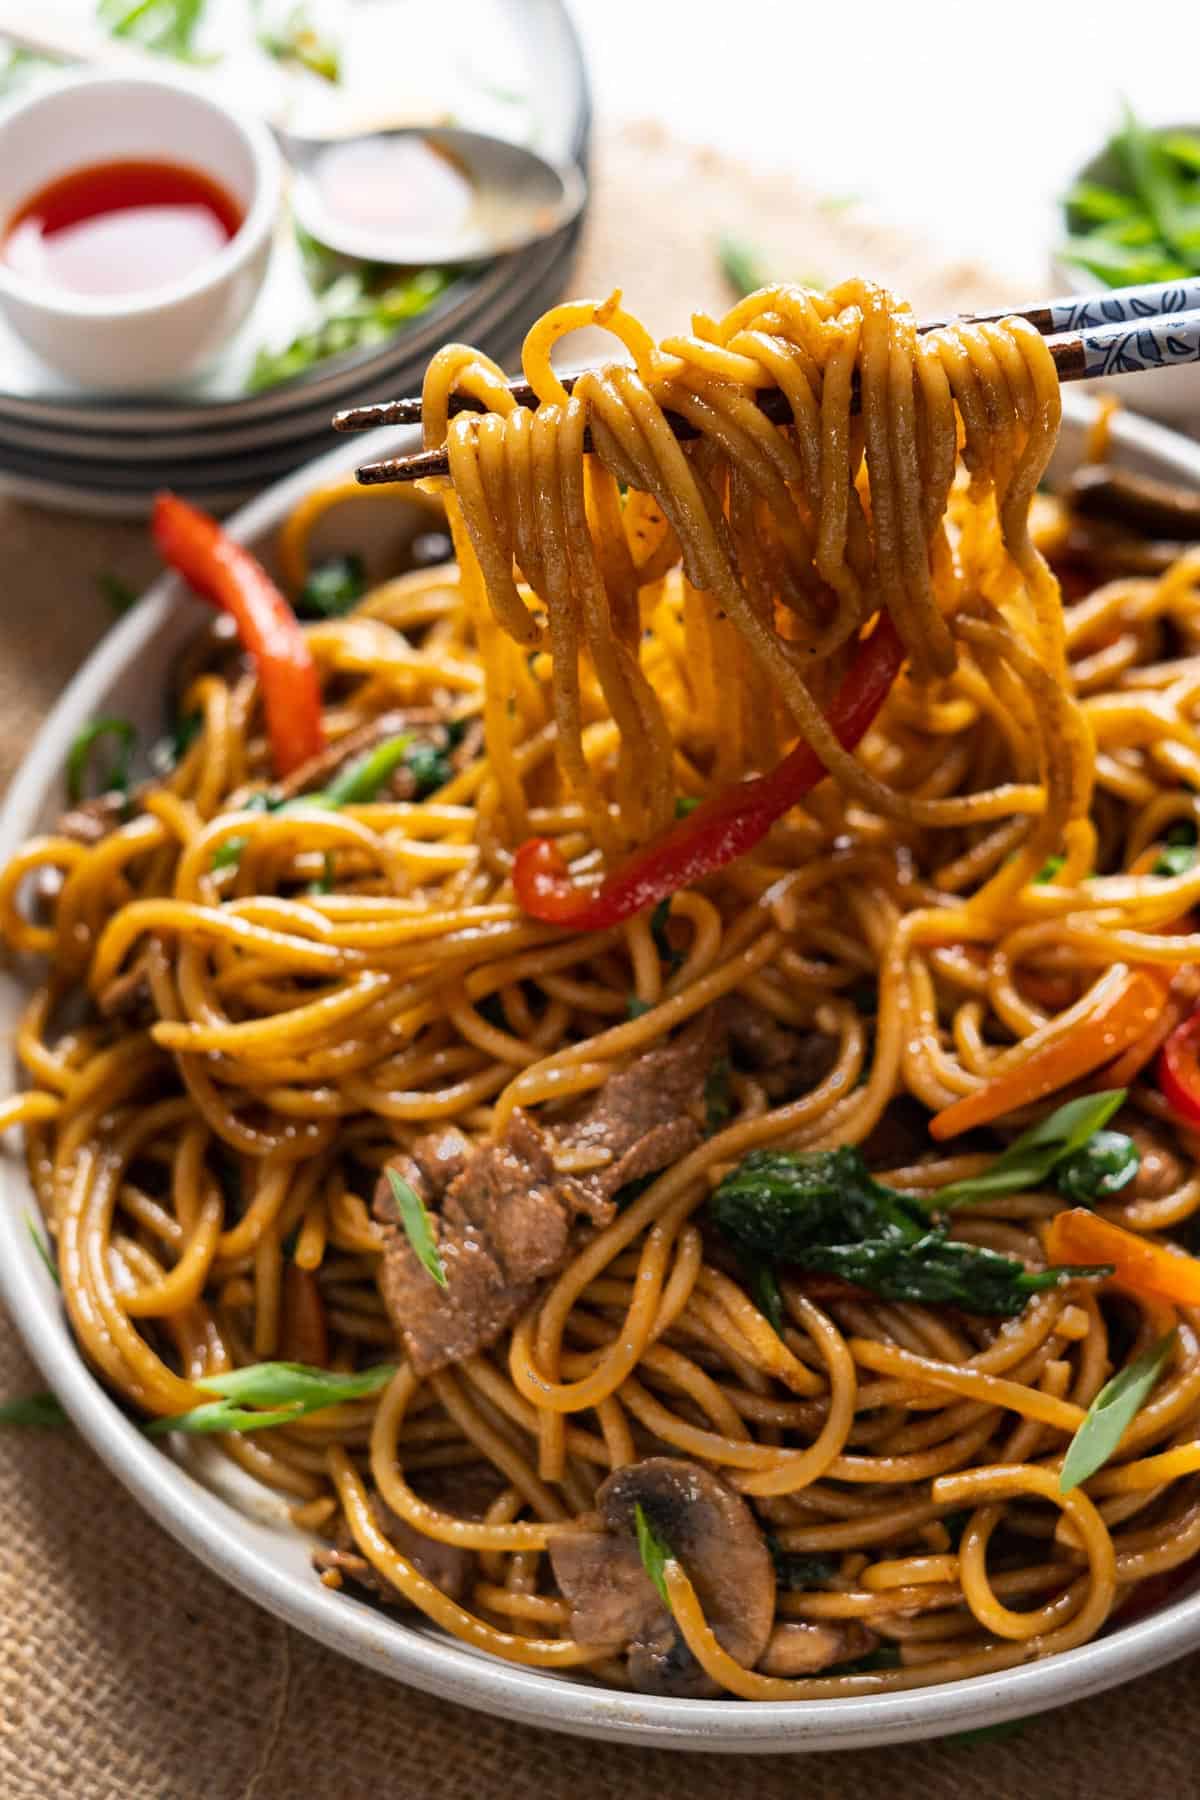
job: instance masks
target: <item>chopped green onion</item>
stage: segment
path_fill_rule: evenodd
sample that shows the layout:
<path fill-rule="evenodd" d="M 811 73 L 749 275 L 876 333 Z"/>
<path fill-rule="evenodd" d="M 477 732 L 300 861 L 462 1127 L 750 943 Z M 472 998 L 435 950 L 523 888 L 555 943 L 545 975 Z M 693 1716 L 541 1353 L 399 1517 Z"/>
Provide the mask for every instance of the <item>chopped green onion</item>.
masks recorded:
<path fill-rule="evenodd" d="M 341 771 L 322 792 L 298 797 L 303 803 L 321 805 L 332 809 L 371 802 L 397 768 L 407 761 L 412 747 L 412 734 L 402 734 L 385 741 Z"/>
<path fill-rule="evenodd" d="M 291 1423 L 314 1412 L 377 1393 L 395 1374 L 395 1365 L 378 1365 L 358 1373 L 341 1374 L 297 1363 L 267 1362 L 194 1379 L 193 1385 L 221 1397 L 178 1415 L 157 1418 L 144 1428 L 150 1436 L 178 1431 L 195 1435 L 229 1431 L 248 1432 Z"/>
<path fill-rule="evenodd" d="M 676 797 L 674 805 L 674 813 L 677 820 L 689 817 L 702 803 L 699 797 L 695 796 L 682 795 Z"/>
<path fill-rule="evenodd" d="M 1038 1187 L 1058 1165 L 1079 1152 L 1116 1112 L 1125 1099 L 1126 1089 L 1084 1095 L 1059 1107 L 1019 1137 L 979 1176 L 965 1178 L 938 1191 L 925 1202 L 931 1209 L 944 1210 Z"/>
<path fill-rule="evenodd" d="M 26 1225 L 37 1254 L 56 1285 L 61 1287 L 61 1277 L 52 1256 L 48 1245 L 31 1213 L 26 1210 L 25 1217 Z"/>
<path fill-rule="evenodd" d="M 1173 1350 L 1178 1330 L 1173 1329 L 1110 1380 L 1097 1394 L 1072 1440 L 1063 1463 L 1059 1482 L 1060 1492 L 1067 1493 L 1094 1475 L 1115 1453 L 1127 1428 L 1156 1383 Z"/>
<path fill-rule="evenodd" d="M 431 1278 L 443 1289 L 448 1288 L 448 1280 L 437 1246 L 424 1202 L 414 1188 L 389 1166 L 386 1172 L 405 1232 L 416 1257 Z"/>
<path fill-rule="evenodd" d="M 718 257 L 723 274 L 739 299 L 767 285 L 769 279 L 763 267 L 760 254 L 755 248 L 732 234 L 723 234 L 718 242 Z"/>
<path fill-rule="evenodd" d="M 644 1568 L 662 1599 L 664 1605 L 670 1608 L 670 1601 L 664 1573 L 666 1563 L 674 1558 L 673 1553 L 665 1541 L 659 1536 L 650 1522 L 640 1502 L 636 1502 L 634 1510 L 638 1549 Z"/>
<path fill-rule="evenodd" d="M 652 1004 L 642 999 L 635 994 L 630 994 L 626 1001 L 626 1010 L 627 1018 L 632 1021 L 640 1018 L 652 1010 Z"/>
<path fill-rule="evenodd" d="M 0 1427 L 7 1426 L 41 1429 L 55 1429 L 69 1425 L 69 1418 L 56 1396 L 48 1392 L 18 1398 L 0 1405 Z"/>

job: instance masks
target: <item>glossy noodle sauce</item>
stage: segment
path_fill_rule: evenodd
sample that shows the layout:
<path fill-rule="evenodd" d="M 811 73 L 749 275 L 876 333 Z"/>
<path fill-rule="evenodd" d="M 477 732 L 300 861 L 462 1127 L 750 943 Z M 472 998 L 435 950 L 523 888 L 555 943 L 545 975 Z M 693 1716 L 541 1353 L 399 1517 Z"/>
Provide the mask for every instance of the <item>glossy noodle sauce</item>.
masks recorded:
<path fill-rule="evenodd" d="M 200 170 L 164 161 L 122 160 L 83 166 L 55 179 L 30 196 L 8 221 L 0 248 L 5 263 L 18 273 L 45 286 L 89 296 L 136 294 L 173 284 L 190 276 L 221 251 L 239 228 L 244 213 L 232 195 Z"/>

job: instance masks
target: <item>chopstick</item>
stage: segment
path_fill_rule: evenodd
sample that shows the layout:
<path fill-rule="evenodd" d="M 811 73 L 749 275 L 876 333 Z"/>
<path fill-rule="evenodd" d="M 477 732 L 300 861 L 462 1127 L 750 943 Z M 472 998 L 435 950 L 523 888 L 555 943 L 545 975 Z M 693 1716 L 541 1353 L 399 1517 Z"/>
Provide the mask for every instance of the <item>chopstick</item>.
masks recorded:
<path fill-rule="evenodd" d="M 982 324 L 1018 316 L 1028 321 L 1047 341 L 1061 382 L 1137 372 L 1200 360 L 1200 282 L 1199 278 L 1106 291 L 1098 295 L 1068 297 L 1023 307 L 961 315 L 957 319 L 923 321 L 918 328 L 927 332 L 949 323 Z M 448 474 L 448 457 L 443 448 L 364 463 L 355 471 L 358 482 L 368 485 L 410 481 Z M 351 432 L 421 420 L 421 398 L 415 396 L 339 411 L 332 420 L 336 431 Z M 791 416 L 786 396 L 777 388 L 764 388 L 757 399 L 761 411 L 775 423 L 787 423 Z M 508 388 L 518 404 L 536 407 L 538 398 L 524 381 L 513 381 Z M 694 426 L 668 413 L 675 436 L 684 439 L 696 435 Z M 451 411 L 483 410 L 470 396 L 453 396 Z M 578 376 L 565 374 L 562 385 L 570 392 Z M 590 436 L 585 434 L 585 449 L 591 449 Z"/>

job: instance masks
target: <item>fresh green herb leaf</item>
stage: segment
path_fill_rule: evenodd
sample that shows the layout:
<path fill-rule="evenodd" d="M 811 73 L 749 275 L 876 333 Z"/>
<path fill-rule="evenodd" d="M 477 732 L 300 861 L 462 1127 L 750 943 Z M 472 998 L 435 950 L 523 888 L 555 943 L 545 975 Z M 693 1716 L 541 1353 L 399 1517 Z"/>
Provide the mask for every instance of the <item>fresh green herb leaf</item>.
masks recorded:
<path fill-rule="evenodd" d="M 702 803 L 698 796 L 681 796 L 676 797 L 674 805 L 674 813 L 677 820 L 689 817 Z"/>
<path fill-rule="evenodd" d="M 298 599 L 297 610 L 301 616 L 330 618 L 344 615 L 361 599 L 366 590 L 365 564 L 359 555 L 351 553 L 326 558 L 311 570 Z"/>
<path fill-rule="evenodd" d="M 1065 857 L 1059 853 L 1048 858 L 1033 878 L 1034 884 L 1045 884 L 1053 881 L 1064 865 Z"/>
<path fill-rule="evenodd" d="M 1117 1450 L 1125 1431 L 1154 1387 L 1174 1348 L 1178 1330 L 1172 1330 L 1112 1378 L 1097 1394 L 1069 1445 L 1060 1474 L 1060 1492 L 1069 1492 L 1096 1473 Z"/>
<path fill-rule="evenodd" d="M 61 1278 L 48 1244 L 31 1213 L 26 1210 L 25 1219 L 29 1234 L 39 1257 L 56 1285 L 61 1287 Z"/>
<path fill-rule="evenodd" d="M 306 373 L 327 359 L 386 341 L 404 324 L 428 310 L 449 286 L 451 277 L 444 269 L 422 269 L 396 278 L 393 272 L 369 268 L 352 271 L 333 281 L 319 297 L 319 316 L 316 324 L 280 349 L 259 349 L 247 383 L 249 391 L 261 391 Z"/>
<path fill-rule="evenodd" d="M 1136 199 L 1129 194 L 1102 184 L 1080 181 L 1063 198 L 1063 204 L 1074 227 L 1104 224 L 1143 216 Z"/>
<path fill-rule="evenodd" d="M 626 1010 L 627 1018 L 632 1021 L 642 1017 L 653 1009 L 652 1004 L 631 993 L 626 999 Z"/>
<path fill-rule="evenodd" d="M 97 21 L 110 35 L 131 40 L 148 50 L 189 62 L 215 60 L 209 57 L 199 58 L 194 46 L 194 40 L 205 9 L 205 0 L 99 0 L 96 11 Z"/>
<path fill-rule="evenodd" d="M 721 1182 L 708 1202 L 713 1219 L 739 1253 L 837 1276 L 888 1299 L 959 1305 L 976 1313 L 1011 1316 L 1023 1310 L 1030 1296 L 1076 1274 L 1100 1275 L 1102 1270 L 1061 1267 L 1030 1273 L 1019 1261 L 983 1247 L 951 1240 L 943 1227 L 931 1227 L 920 1203 L 873 1180 L 857 1148 L 805 1153 L 757 1150 Z"/>
<path fill-rule="evenodd" d="M 56 1396 L 48 1392 L 19 1398 L 0 1404 L 0 1427 L 9 1426 L 39 1429 L 56 1429 L 69 1425 L 69 1418 Z"/>
<path fill-rule="evenodd" d="M 1136 1142 L 1127 1134 L 1101 1129 L 1094 1133 L 1085 1145 L 1061 1161 L 1055 1170 L 1054 1179 L 1059 1192 L 1074 1201 L 1085 1204 L 1110 1199 L 1134 1181 L 1140 1166 L 1140 1153 Z"/>
<path fill-rule="evenodd" d="M 339 1374 L 297 1363 L 267 1362 L 196 1379 L 194 1385 L 221 1397 L 178 1415 L 156 1419 L 144 1428 L 150 1436 L 178 1431 L 198 1435 L 229 1431 L 248 1432 L 291 1423 L 314 1412 L 377 1393 L 395 1373 L 395 1365 L 378 1365 L 355 1374 Z"/>
<path fill-rule="evenodd" d="M 406 766 L 414 777 L 416 788 L 416 797 L 421 800 L 446 785 L 452 778 L 454 770 L 446 751 L 427 741 L 420 741 L 413 744 L 406 760 Z"/>
<path fill-rule="evenodd" d="M 706 1077 L 704 1091 L 706 1126 L 710 1136 L 722 1129 L 728 1122 L 733 1113 L 732 1070 L 730 1060 L 726 1055 L 714 1059 Z"/>
<path fill-rule="evenodd" d="M 1193 133 L 1168 131 L 1159 135 L 1160 148 L 1169 156 L 1196 175 L 1200 175 L 1200 136 Z"/>
<path fill-rule="evenodd" d="M 256 34 L 259 47 L 281 63 L 294 63 L 334 85 L 341 81 L 341 59 L 339 46 L 321 35 L 313 23 L 307 6 L 302 3 L 293 6 L 276 29 L 262 24 Z"/>
<path fill-rule="evenodd" d="M 137 731 L 129 720 L 117 717 L 96 720 L 77 734 L 68 751 L 65 774 L 67 795 L 72 805 L 79 804 L 84 797 L 85 777 L 94 747 L 109 736 L 117 741 L 117 750 L 111 767 L 102 777 L 101 793 L 116 790 L 128 793 L 130 782 L 130 763 L 137 740 Z"/>
<path fill-rule="evenodd" d="M 210 865 L 213 872 L 237 866 L 248 840 L 241 836 L 234 836 L 223 841 L 213 852 Z M 238 810 L 257 813 L 272 812 L 280 808 L 281 802 L 267 790 L 261 790 L 253 793 L 244 800 Z"/>
<path fill-rule="evenodd" d="M 826 1586 L 838 1573 L 839 1565 L 835 1559 L 817 1554 L 807 1554 L 787 1551 L 775 1536 L 767 1534 L 766 1543 L 774 1563 L 778 1586 L 789 1591 L 806 1591 Z"/>
<path fill-rule="evenodd" d="M 1152 866 L 1151 873 L 1162 876 L 1171 877 L 1188 873 L 1195 867 L 1197 859 L 1197 829 L 1193 820 L 1181 820 L 1169 828 L 1165 847 Z"/>
<path fill-rule="evenodd" d="M 413 746 L 411 734 L 402 734 L 386 740 L 342 769 L 324 790 L 297 798 L 305 804 L 315 804 L 331 809 L 372 802 L 398 767 L 408 763 Z"/>
<path fill-rule="evenodd" d="M 763 266 L 760 253 L 749 244 L 732 234 L 723 234 L 718 242 L 718 256 L 722 272 L 739 299 L 768 285 L 769 279 Z"/>
<path fill-rule="evenodd" d="M 1040 1186 L 1059 1164 L 1084 1148 L 1095 1133 L 1101 1130 L 1124 1102 L 1126 1090 L 1120 1089 L 1082 1096 L 1059 1107 L 1015 1140 L 981 1176 L 965 1178 L 938 1191 L 928 1203 L 931 1208 L 941 1211 L 1016 1192 L 1023 1192 Z"/>
<path fill-rule="evenodd" d="M 674 1559 L 672 1550 L 653 1528 L 640 1502 L 635 1502 L 635 1523 L 639 1553 L 644 1567 L 665 1605 L 670 1608 L 669 1596 L 664 1571 L 666 1562 Z"/>
<path fill-rule="evenodd" d="M 95 577 L 97 588 L 115 615 L 120 616 L 129 611 L 137 602 L 140 597 L 137 591 L 121 577 L 111 570 L 100 570 Z"/>
<path fill-rule="evenodd" d="M 389 1167 L 385 1171 L 400 1214 L 401 1222 L 417 1259 L 436 1283 L 444 1290 L 448 1285 L 447 1276 L 436 1243 L 424 1203 L 413 1187 Z"/>

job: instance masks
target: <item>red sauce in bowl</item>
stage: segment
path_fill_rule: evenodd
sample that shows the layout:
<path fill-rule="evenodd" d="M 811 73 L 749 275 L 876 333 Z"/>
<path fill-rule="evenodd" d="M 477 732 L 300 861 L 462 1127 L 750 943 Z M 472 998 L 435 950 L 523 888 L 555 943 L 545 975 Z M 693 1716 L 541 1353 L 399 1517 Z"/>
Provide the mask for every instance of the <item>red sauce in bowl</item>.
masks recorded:
<path fill-rule="evenodd" d="M 9 219 L 0 242 L 0 258 L 15 272 L 42 285 L 89 296 L 132 295 L 168 286 L 187 278 L 217 254 L 239 229 L 243 209 L 224 188 L 198 170 L 164 161 L 126 160 L 85 166 L 65 174 L 32 194 Z"/>

